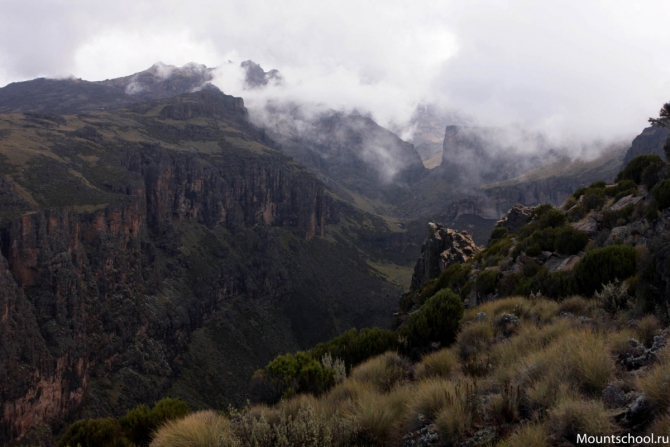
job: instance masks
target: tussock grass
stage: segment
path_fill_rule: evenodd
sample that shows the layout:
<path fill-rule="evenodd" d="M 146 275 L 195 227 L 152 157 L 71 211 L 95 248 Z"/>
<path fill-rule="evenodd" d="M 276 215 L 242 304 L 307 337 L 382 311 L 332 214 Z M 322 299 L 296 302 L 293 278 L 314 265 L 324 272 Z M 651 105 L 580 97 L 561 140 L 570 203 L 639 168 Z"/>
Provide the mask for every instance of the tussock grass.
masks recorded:
<path fill-rule="evenodd" d="M 557 316 L 560 311 L 560 305 L 556 301 L 544 300 L 536 300 L 530 309 L 529 316 L 537 318 L 539 322 L 546 323 L 552 320 Z"/>
<path fill-rule="evenodd" d="M 670 436 L 670 414 L 664 413 L 655 418 L 653 422 L 648 431 L 649 434 L 653 434 L 657 436 Z"/>
<path fill-rule="evenodd" d="M 653 338 L 661 328 L 661 324 L 657 317 L 653 315 L 649 314 L 644 316 L 638 321 L 635 329 L 639 340 L 641 342 L 646 346 L 649 347 L 653 344 Z"/>
<path fill-rule="evenodd" d="M 597 304 L 595 300 L 588 300 L 580 296 L 572 296 L 563 300 L 560 304 L 560 308 L 559 312 L 562 311 L 571 313 L 577 316 L 592 316 L 596 308 L 597 310 Z"/>
<path fill-rule="evenodd" d="M 436 419 L 437 414 L 444 409 L 449 409 L 460 404 L 465 404 L 470 396 L 474 393 L 474 385 L 472 381 L 466 379 L 457 381 L 453 381 L 437 378 L 439 379 L 431 379 L 419 382 L 413 389 L 409 400 L 407 404 L 408 408 L 408 426 L 414 428 L 420 416 L 422 416 L 432 421 Z"/>
<path fill-rule="evenodd" d="M 577 445 L 577 434 L 587 434 L 591 436 L 604 436 L 616 434 L 617 430 L 602 402 L 593 400 L 586 400 L 575 397 L 569 397 L 560 400 L 554 408 L 549 411 L 548 425 L 552 434 L 559 438 L 563 438 Z"/>
<path fill-rule="evenodd" d="M 406 416 L 408 402 L 412 391 L 411 387 L 398 387 L 390 392 L 381 394 L 374 392 L 370 392 L 359 399 L 352 413 L 353 420 L 358 429 L 360 435 L 364 438 L 379 445 L 390 445 L 399 439 L 402 433 L 402 422 Z"/>
<path fill-rule="evenodd" d="M 496 317 L 504 313 L 514 313 L 514 310 L 520 307 L 530 307 L 530 300 L 520 297 L 508 297 L 501 299 L 487 302 L 466 311 L 462 320 L 462 324 L 475 321 L 477 313 L 485 312 L 490 322 Z"/>
<path fill-rule="evenodd" d="M 471 357 L 485 353 L 493 341 L 494 330 L 492 324 L 488 321 L 475 321 L 465 326 L 459 335 L 456 344 L 458 352 L 461 358 L 465 360 Z"/>
<path fill-rule="evenodd" d="M 397 384 L 407 378 L 409 364 L 397 354 L 393 352 L 388 352 L 379 356 L 373 358 L 361 364 L 351 371 L 350 378 L 356 381 L 366 383 L 373 387 L 377 390 L 383 392 L 389 391 Z"/>
<path fill-rule="evenodd" d="M 417 365 L 415 372 L 415 378 L 419 379 L 423 379 L 431 377 L 438 377 L 447 378 L 456 372 L 458 365 L 458 359 L 456 354 L 453 349 L 442 349 L 423 357 L 421 363 Z"/>
<path fill-rule="evenodd" d="M 499 447 L 549 447 L 549 437 L 547 428 L 543 425 L 534 423 L 532 424 L 525 424 L 517 431 L 504 440 Z"/>
<path fill-rule="evenodd" d="M 664 353 L 664 357 L 661 362 L 653 366 L 648 373 L 638 379 L 638 388 L 642 391 L 656 411 L 666 411 L 670 409 L 670 361 L 667 360 L 667 354 Z M 662 350 L 666 351 L 667 349 Z"/>
<path fill-rule="evenodd" d="M 207 447 L 218 446 L 221 437 L 229 434 L 229 428 L 230 424 L 227 418 L 216 414 L 212 411 L 200 411 L 189 415 L 182 419 L 174 420 L 168 422 L 158 429 L 150 446 L 153 447 Z M 227 444 L 232 446 L 237 444 Z"/>
<path fill-rule="evenodd" d="M 437 414 L 435 418 L 435 424 L 442 435 L 445 439 L 449 439 L 460 436 L 471 428 L 473 419 L 472 412 L 465 400 L 457 399 L 451 406 L 441 409 Z"/>

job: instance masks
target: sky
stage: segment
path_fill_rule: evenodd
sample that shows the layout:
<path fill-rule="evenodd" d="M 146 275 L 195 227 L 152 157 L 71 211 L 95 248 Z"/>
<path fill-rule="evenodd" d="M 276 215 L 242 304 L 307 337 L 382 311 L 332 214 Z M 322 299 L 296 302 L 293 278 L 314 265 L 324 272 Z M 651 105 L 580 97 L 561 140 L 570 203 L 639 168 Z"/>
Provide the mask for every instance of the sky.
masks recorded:
<path fill-rule="evenodd" d="M 472 118 L 477 124 L 489 126 L 518 126 L 545 134 L 556 141 L 581 143 L 626 138 L 639 133 L 670 95 L 670 1 L 569 0 L 548 2 L 515 0 L 367 1 L 363 0 L 283 1 L 229 0 L 225 1 L 123 0 L 0 0 L 0 85 L 39 77 L 63 77 L 71 75 L 88 80 L 103 80 L 142 71 L 158 61 L 180 66 L 193 61 L 212 67 L 221 66 L 216 83 L 224 92 L 243 96 L 249 102 L 268 100 L 260 95 L 313 103 L 333 108 L 366 110 L 382 124 L 405 123 L 419 103 L 432 103 Z M 276 68 L 285 76 L 286 84 L 262 93 L 243 91 L 234 68 L 247 58 L 261 64 L 265 70 Z"/>

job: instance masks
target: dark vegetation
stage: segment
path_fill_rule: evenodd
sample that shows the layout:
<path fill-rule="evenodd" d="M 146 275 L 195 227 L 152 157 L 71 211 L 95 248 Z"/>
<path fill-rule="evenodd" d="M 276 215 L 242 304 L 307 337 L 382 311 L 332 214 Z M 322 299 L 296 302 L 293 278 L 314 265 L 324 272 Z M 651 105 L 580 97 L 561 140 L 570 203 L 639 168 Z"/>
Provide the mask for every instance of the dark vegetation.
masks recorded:
<path fill-rule="evenodd" d="M 186 403 L 177 399 L 165 398 L 157 402 L 152 409 L 145 405 L 141 405 L 129 411 L 123 416 L 117 419 L 113 418 L 87 419 L 78 421 L 71 425 L 58 443 L 58 447 L 129 447 L 133 446 L 140 447 L 147 447 L 151 442 L 153 433 L 167 421 L 182 418 L 189 413 L 189 408 Z"/>

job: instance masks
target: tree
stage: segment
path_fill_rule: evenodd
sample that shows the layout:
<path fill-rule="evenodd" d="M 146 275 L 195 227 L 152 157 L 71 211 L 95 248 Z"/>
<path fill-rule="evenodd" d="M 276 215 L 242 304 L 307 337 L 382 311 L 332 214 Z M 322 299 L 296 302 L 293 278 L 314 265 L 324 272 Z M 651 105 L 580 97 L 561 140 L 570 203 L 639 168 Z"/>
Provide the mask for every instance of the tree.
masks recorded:
<path fill-rule="evenodd" d="M 654 126 L 664 127 L 670 129 L 670 103 L 665 103 L 660 110 L 658 118 L 652 118 L 650 117 L 648 121 Z M 666 156 L 666 160 L 670 161 L 670 138 L 667 138 L 664 147 L 664 151 Z"/>

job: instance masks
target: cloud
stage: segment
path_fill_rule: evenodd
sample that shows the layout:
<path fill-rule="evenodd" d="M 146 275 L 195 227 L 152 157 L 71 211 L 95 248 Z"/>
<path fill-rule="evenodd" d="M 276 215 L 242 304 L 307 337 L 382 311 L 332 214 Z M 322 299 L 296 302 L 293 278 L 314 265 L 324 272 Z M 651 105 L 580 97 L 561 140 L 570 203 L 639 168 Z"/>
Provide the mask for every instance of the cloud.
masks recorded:
<path fill-rule="evenodd" d="M 406 122 L 418 103 L 432 102 L 450 111 L 456 110 L 484 126 L 516 126 L 543 133 L 552 144 L 571 147 L 635 135 L 646 125 L 646 118 L 656 113 L 662 103 L 670 98 L 670 26 L 670 4 L 663 2 L 584 1 L 540 2 L 528 0 L 496 0 L 389 2 L 341 0 L 272 2 L 268 1 L 193 2 L 140 0 L 136 1 L 32 0 L 21 2 L 3 1 L 0 23 L 0 83 L 37 77 L 73 74 L 86 79 L 97 80 L 126 75 L 146 69 L 157 61 L 179 66 L 192 61 L 212 66 L 252 59 L 267 69 L 278 68 L 286 80 L 284 88 L 271 90 L 271 98 L 309 102 L 339 109 L 366 109 L 383 124 Z M 263 102 L 262 94 L 242 91 L 233 70 L 221 71 L 218 83 L 225 92 L 241 95 L 251 105 Z"/>

